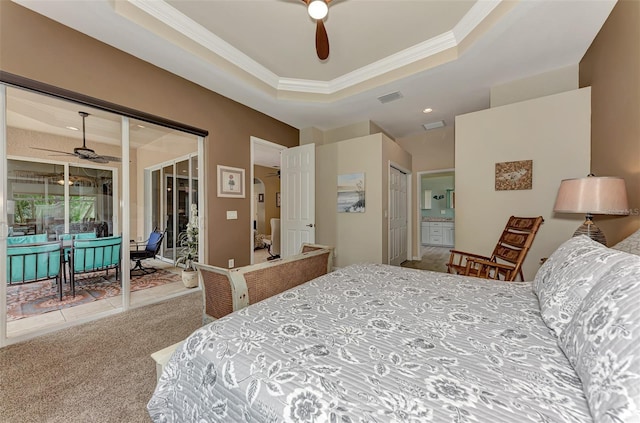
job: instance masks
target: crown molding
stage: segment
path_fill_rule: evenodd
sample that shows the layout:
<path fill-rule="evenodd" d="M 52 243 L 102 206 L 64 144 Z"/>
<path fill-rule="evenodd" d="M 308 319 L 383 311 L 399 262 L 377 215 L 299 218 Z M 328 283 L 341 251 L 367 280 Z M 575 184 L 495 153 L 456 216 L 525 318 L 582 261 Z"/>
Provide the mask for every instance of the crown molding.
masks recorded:
<path fill-rule="evenodd" d="M 279 91 L 295 92 L 311 94 L 331 95 L 384 74 L 407 66 L 459 45 L 503 0 L 478 0 L 451 30 L 370 64 L 328 81 L 312 80 L 280 77 L 268 69 L 162 0 L 126 0 L 126 1 L 184 36 L 246 72 L 271 87 Z"/>
<path fill-rule="evenodd" d="M 193 41 L 202 46 L 272 87 L 277 88 L 279 77 L 274 73 L 234 47 L 193 20 L 177 10 L 164 1 L 160 0 L 126 0 L 131 4 Z"/>

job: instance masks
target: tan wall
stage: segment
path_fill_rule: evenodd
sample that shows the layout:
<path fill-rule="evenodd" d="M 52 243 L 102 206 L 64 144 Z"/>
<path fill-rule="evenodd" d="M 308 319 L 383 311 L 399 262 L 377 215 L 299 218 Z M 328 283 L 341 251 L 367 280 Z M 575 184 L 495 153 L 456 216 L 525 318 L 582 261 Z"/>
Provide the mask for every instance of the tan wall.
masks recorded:
<path fill-rule="evenodd" d="M 578 65 L 576 64 L 525 78 L 498 85 L 491 88 L 491 107 L 495 107 L 545 96 L 567 91 L 578 89 Z"/>
<path fill-rule="evenodd" d="M 592 151 L 591 171 L 599 176 L 619 176 L 626 180 L 631 215 L 627 217 L 617 217 L 597 216 L 597 223 L 606 235 L 609 246 L 614 244 L 640 227 L 640 1 L 620 0 L 617 4 L 580 63 L 580 86 L 592 86 L 591 146 Z"/>
<path fill-rule="evenodd" d="M 163 70 L 30 11 L 10 1 L 0 1 L 0 67 L 4 71 L 193 126 L 210 131 L 205 143 L 204 165 L 207 185 L 206 194 L 209 205 L 204 217 L 207 226 L 208 244 L 208 263 L 225 267 L 229 258 L 234 258 L 237 266 L 249 264 L 251 231 L 250 200 L 248 195 L 243 199 L 216 198 L 216 164 L 250 169 L 250 136 L 267 139 L 288 147 L 299 145 L 299 133 L 296 129 Z M 238 220 L 226 220 L 226 210 L 238 210 Z M 250 181 L 245 181 L 245 191 L 250 193 Z"/>
<path fill-rule="evenodd" d="M 264 194 L 265 222 L 264 233 L 270 236 L 271 232 L 270 222 L 271 218 L 280 218 L 280 208 L 276 206 L 276 193 L 280 191 L 280 178 L 275 176 L 271 176 L 277 169 L 261 166 L 254 165 L 254 177 L 260 179 L 264 184 L 265 190 Z"/>
<path fill-rule="evenodd" d="M 411 156 L 400 148 L 396 143 L 380 133 L 316 147 L 316 243 L 335 246 L 336 250 L 335 266 L 340 267 L 359 262 L 388 263 L 388 230 L 386 213 L 388 206 L 388 178 L 390 161 L 406 169 L 411 169 Z M 365 173 L 365 196 L 366 204 L 364 213 L 337 213 L 337 178 L 339 174 Z"/>
<path fill-rule="evenodd" d="M 455 176 L 456 200 L 456 222 L 455 241 L 456 249 L 483 254 L 490 254 L 510 215 L 523 216 L 542 216 L 545 220 L 527 257 L 524 267 L 525 278 L 532 280 L 539 267 L 539 260 L 550 255 L 560 244 L 569 238 L 585 218 L 580 215 L 554 215 L 553 210 L 558 187 L 562 179 L 578 177 L 588 174 L 590 157 L 590 88 L 577 90 L 458 116 L 456 120 L 456 172 Z M 533 185 L 531 190 L 495 191 L 495 163 L 520 160 L 533 160 Z"/>
<path fill-rule="evenodd" d="M 412 156 L 412 189 L 411 226 L 413 245 L 411 254 L 415 258 L 420 258 L 420 227 L 417 223 L 418 215 L 418 201 L 420 197 L 416 197 L 417 190 L 420 186 L 420 181 L 418 178 L 418 172 L 420 172 L 454 168 L 455 144 L 455 134 L 454 125 L 434 130 L 427 131 L 406 137 L 397 139 L 395 142 Z"/>
<path fill-rule="evenodd" d="M 359 262 L 380 262 L 382 255 L 382 238 L 379 230 L 383 214 L 382 199 L 382 169 L 381 165 L 382 149 L 382 134 L 377 134 L 317 147 L 316 152 L 316 216 L 317 220 L 316 239 L 318 243 L 332 245 L 336 248 L 335 266 L 340 267 Z M 337 213 L 337 178 L 339 174 L 349 174 L 352 173 L 365 173 L 365 213 Z"/>

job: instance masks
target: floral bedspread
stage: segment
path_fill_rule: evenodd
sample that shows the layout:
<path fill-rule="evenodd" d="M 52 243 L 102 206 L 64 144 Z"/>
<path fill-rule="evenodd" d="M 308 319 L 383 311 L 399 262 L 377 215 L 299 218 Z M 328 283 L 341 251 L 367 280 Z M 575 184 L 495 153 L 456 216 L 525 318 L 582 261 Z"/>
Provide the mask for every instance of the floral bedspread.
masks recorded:
<path fill-rule="evenodd" d="M 557 345 L 557 340 L 541 319 L 538 302 L 529 283 L 506 283 L 382 265 L 353 265 L 326 275 L 213 322 L 194 332 L 171 358 L 147 407 L 153 422 L 500 422 L 592 422 L 579 378 Z"/>

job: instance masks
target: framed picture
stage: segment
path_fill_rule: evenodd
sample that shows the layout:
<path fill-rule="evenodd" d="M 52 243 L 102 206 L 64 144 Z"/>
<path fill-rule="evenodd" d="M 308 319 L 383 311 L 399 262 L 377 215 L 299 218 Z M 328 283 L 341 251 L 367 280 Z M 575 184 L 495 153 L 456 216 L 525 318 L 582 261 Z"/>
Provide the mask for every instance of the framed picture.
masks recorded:
<path fill-rule="evenodd" d="M 337 213 L 365 213 L 365 173 L 355 173 L 353 174 L 338 175 L 337 192 Z"/>
<path fill-rule="evenodd" d="M 245 198 L 245 171 L 244 169 L 218 165 L 217 168 L 218 179 L 217 192 L 218 197 L 226 197 Z"/>
<path fill-rule="evenodd" d="M 526 160 L 522 161 L 495 163 L 495 190 L 527 190 L 532 189 L 532 160 Z"/>
<path fill-rule="evenodd" d="M 258 195 L 258 202 L 262 203 L 263 201 L 264 203 L 264 194 L 260 193 Z"/>
<path fill-rule="evenodd" d="M 276 207 L 281 207 L 281 194 L 282 193 L 278 192 L 276 194 Z"/>

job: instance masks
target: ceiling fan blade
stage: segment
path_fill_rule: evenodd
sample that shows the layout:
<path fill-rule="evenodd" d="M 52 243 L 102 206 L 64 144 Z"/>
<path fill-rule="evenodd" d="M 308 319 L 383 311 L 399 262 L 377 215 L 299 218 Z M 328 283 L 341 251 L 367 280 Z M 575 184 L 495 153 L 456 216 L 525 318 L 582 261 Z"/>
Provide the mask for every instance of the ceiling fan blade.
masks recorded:
<path fill-rule="evenodd" d="M 77 156 L 73 153 L 72 153 L 56 150 L 42 148 L 34 147 L 30 147 L 33 149 L 52 152 L 59 153 L 66 155 L 73 156 Z"/>
<path fill-rule="evenodd" d="M 86 160 L 91 162 L 96 163 L 104 164 L 109 163 L 109 160 L 101 156 L 96 156 L 98 157 L 80 157 L 81 159 Z"/>
<path fill-rule="evenodd" d="M 119 157 L 114 156 L 100 155 L 100 157 L 108 161 L 113 162 L 121 162 L 121 158 Z"/>
<path fill-rule="evenodd" d="M 329 54 L 329 43 L 328 36 L 326 30 L 324 26 L 323 20 L 319 19 L 321 20 L 317 20 L 316 35 L 316 49 L 319 59 L 324 60 L 328 58 Z"/>

